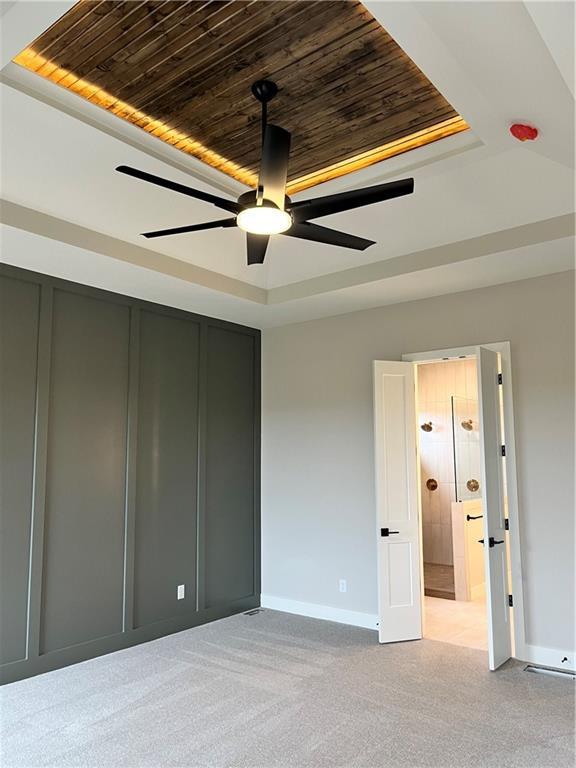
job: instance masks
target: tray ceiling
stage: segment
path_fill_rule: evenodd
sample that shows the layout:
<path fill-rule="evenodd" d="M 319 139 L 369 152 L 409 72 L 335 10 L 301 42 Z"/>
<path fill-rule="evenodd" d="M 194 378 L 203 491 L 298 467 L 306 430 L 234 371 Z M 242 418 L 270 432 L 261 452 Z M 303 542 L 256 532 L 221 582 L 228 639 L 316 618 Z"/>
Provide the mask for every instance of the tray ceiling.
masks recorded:
<path fill-rule="evenodd" d="M 249 91 L 252 81 L 264 77 L 274 80 L 281 90 L 269 108 L 269 120 L 293 132 L 288 190 L 290 194 L 469 128 L 466 123 L 358 0 L 286 0 L 136 1 L 82 0 L 16 57 L 14 61 L 252 187 L 256 184 L 260 151 L 260 107 Z"/>

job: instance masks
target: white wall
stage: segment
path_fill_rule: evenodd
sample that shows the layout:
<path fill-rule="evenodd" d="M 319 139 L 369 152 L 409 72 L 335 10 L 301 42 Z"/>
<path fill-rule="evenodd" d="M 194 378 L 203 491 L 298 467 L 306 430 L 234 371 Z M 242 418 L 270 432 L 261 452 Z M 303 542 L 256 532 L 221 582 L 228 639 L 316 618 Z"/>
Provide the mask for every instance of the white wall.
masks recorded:
<path fill-rule="evenodd" d="M 573 272 L 569 272 L 473 291 L 375 309 L 263 331 L 263 501 L 262 507 L 264 604 L 290 607 L 296 601 L 317 606 L 316 614 L 330 614 L 332 607 L 369 622 L 377 610 L 371 361 L 375 359 L 400 359 L 403 353 L 500 341 L 511 341 L 525 605 L 526 640 L 529 645 L 571 651 L 574 647 L 574 506 L 573 491 L 574 359 Z M 347 578 L 348 593 L 338 593 L 338 579 Z"/>

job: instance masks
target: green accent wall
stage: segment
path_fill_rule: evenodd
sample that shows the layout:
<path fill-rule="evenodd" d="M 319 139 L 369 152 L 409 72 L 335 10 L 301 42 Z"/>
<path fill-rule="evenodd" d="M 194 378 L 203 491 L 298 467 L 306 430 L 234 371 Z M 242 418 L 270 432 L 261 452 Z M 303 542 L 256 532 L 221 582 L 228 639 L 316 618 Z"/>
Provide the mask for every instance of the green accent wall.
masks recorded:
<path fill-rule="evenodd" d="M 0 264 L 0 681 L 10 682 L 259 606 L 260 602 L 260 331 L 68 282 Z M 178 586 L 185 594 L 178 600 Z"/>

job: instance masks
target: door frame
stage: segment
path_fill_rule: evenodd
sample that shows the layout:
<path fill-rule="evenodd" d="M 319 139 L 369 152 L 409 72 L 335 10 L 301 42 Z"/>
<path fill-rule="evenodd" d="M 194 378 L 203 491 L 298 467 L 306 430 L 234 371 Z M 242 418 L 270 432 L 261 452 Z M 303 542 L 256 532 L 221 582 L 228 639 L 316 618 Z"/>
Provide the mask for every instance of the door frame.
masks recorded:
<path fill-rule="evenodd" d="M 522 569 L 522 562 L 520 542 L 520 527 L 516 459 L 513 400 L 513 388 L 510 341 L 483 343 L 462 347 L 431 350 L 422 352 L 402 354 L 402 360 L 414 363 L 436 361 L 440 362 L 449 359 L 457 359 L 464 356 L 476 356 L 477 347 L 481 346 L 497 352 L 500 356 L 500 365 L 502 376 L 503 414 L 506 449 L 505 472 L 508 506 L 510 566 L 513 601 L 513 658 L 526 659 L 526 651 Z"/>

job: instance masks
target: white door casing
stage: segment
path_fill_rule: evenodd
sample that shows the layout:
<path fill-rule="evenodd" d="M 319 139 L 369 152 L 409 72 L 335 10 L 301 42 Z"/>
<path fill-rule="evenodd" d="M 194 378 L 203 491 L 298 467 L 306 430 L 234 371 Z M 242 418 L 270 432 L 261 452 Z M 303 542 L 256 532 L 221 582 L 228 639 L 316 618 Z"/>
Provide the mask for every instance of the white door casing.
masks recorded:
<path fill-rule="evenodd" d="M 508 583 L 506 547 L 505 513 L 500 402 L 498 378 L 498 353 L 484 347 L 477 347 L 477 355 L 482 491 L 484 534 L 484 552 L 486 579 L 486 604 L 488 627 L 489 668 L 495 670 L 511 657 L 511 619 L 508 601 Z"/>
<path fill-rule="evenodd" d="M 374 395 L 376 486 L 378 560 L 379 642 L 384 643 L 422 639 L 422 586 L 420 576 L 422 569 L 420 541 L 418 470 L 416 431 L 415 372 L 413 363 L 393 361 L 374 361 Z"/>

